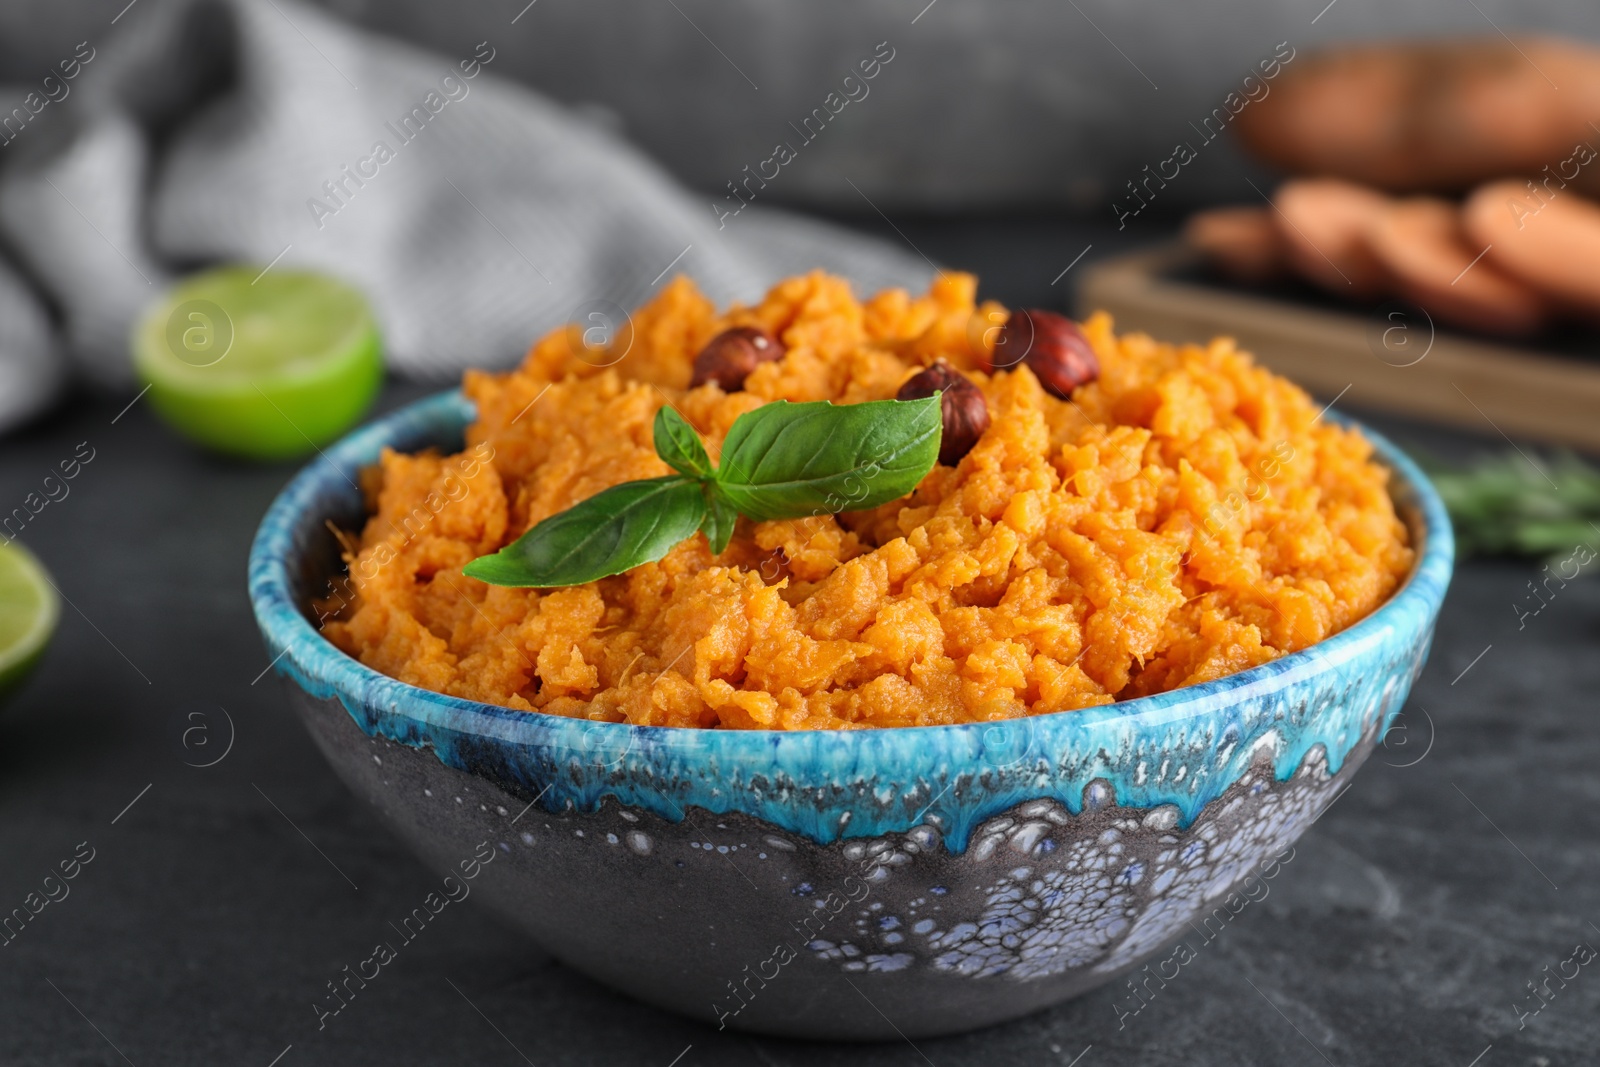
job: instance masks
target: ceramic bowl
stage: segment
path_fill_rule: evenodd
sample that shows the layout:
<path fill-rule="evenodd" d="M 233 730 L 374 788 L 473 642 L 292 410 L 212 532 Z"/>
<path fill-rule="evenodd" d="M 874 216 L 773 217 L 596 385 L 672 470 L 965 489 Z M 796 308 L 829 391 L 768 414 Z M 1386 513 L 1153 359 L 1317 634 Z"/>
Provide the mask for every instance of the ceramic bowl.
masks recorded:
<path fill-rule="evenodd" d="M 855 731 L 778 732 L 646 728 L 518 712 L 415 688 L 366 668 L 321 638 L 308 605 L 340 570 L 327 519 L 351 528 L 364 518 L 357 475 L 383 448 L 459 450 L 472 407 L 454 391 L 416 403 L 352 434 L 303 470 L 276 499 L 260 526 L 249 561 L 250 595 L 269 655 L 321 751 L 352 790 L 375 806 L 400 838 L 441 871 L 488 853 L 472 892 L 568 965 L 635 997 L 722 1026 L 816 1038 L 914 1037 L 961 1031 L 1030 1013 L 1145 966 L 1177 937 L 1228 922 L 1235 888 L 1264 871 L 1319 815 L 1381 739 L 1423 666 L 1453 562 L 1452 533 L 1441 502 L 1417 468 L 1389 442 L 1366 430 L 1393 476 L 1393 495 L 1418 547 L 1415 569 L 1393 597 L 1368 618 L 1316 646 L 1222 680 L 1099 708 L 1046 714 L 1005 723 Z"/>

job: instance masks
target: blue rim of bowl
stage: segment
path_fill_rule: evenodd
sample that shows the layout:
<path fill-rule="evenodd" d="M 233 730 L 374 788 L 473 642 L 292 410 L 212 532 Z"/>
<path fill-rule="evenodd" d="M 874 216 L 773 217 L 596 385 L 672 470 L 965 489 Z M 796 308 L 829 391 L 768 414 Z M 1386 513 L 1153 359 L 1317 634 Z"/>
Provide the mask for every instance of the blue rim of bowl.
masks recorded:
<path fill-rule="evenodd" d="M 401 451 L 450 446 L 474 415 L 474 407 L 455 389 L 404 406 L 343 438 L 302 469 L 276 497 L 260 524 L 249 558 L 249 594 L 275 670 L 317 698 L 337 697 L 365 732 L 433 751 L 442 761 L 533 796 L 539 778 L 523 776 L 517 762 L 553 749 L 582 754 L 601 768 L 651 766 L 645 778 L 601 774 L 572 797 L 546 799 L 545 806 L 592 810 L 606 794 L 677 822 L 690 803 L 719 813 L 749 807 L 725 796 L 715 783 L 732 769 L 756 774 L 769 767 L 819 769 L 823 781 L 837 782 L 839 774 L 870 777 L 875 768 L 915 764 L 921 774 L 931 765 L 917 754 L 930 751 L 953 763 L 963 753 L 983 753 L 997 722 L 855 730 L 729 730 L 631 725 L 525 712 L 434 692 L 385 676 L 343 653 L 321 635 L 295 602 L 287 561 L 295 557 L 304 514 L 337 480 L 355 484 L 360 470 L 374 463 L 385 445 Z M 1385 603 L 1354 625 L 1308 648 L 1217 680 L 1103 706 L 1039 714 L 1004 722 L 1011 751 L 1055 750 L 1074 739 L 1105 736 L 1107 727 L 1134 729 L 1146 735 L 1219 712 L 1250 698 L 1262 698 L 1396 640 L 1425 647 L 1449 582 L 1454 556 L 1453 532 L 1442 501 L 1417 465 L 1382 435 L 1334 411 L 1323 417 L 1362 431 L 1391 475 L 1390 490 L 1419 550 L 1411 573 Z M 785 827 L 825 841 L 884 831 L 872 822 L 796 817 Z M 1179 805 L 1185 825 L 1220 788 L 1165 800 Z M 772 820 L 781 806 L 762 802 L 750 812 Z M 1285 780 L 1295 765 L 1279 762 L 1277 775 Z M 546 787 L 571 787 L 552 776 Z M 1330 771 L 1337 771 L 1338 756 L 1330 755 Z M 1014 798 L 996 798 L 990 808 Z"/>

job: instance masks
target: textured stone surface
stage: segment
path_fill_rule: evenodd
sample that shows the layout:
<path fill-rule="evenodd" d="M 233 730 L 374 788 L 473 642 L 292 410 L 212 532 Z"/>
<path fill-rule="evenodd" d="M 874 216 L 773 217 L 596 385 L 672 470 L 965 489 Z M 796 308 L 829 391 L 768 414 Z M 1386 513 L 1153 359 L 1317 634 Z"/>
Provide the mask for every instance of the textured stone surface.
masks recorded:
<path fill-rule="evenodd" d="M 197 457 L 154 425 L 142 403 L 110 426 L 126 399 L 90 406 L 0 446 L 0 500 L 14 504 L 83 439 L 99 450 L 65 500 L 44 509 L 24 536 L 73 602 L 40 674 L 0 715 L 0 905 L 9 912 L 85 839 L 97 850 L 62 902 L 49 904 L 0 954 L 0 1063 L 123 1064 L 85 1016 L 136 1065 L 268 1064 L 292 1043 L 279 1065 L 510 1064 L 566 1065 L 624 1063 L 677 1067 L 712 1065 L 906 1065 L 926 1062 L 900 1041 L 858 1046 L 752 1039 L 637 1004 L 552 961 L 472 902 L 450 905 L 320 1032 L 312 1005 L 347 965 L 356 966 L 441 884 L 337 781 L 268 674 L 245 597 L 242 564 L 256 520 L 289 473 Z M 1600 823 L 1597 814 L 1600 583 L 1572 584 L 1520 630 L 1512 607 L 1537 567 L 1500 562 L 1463 565 L 1450 592 L 1431 660 L 1396 731 L 1255 899 L 1209 939 L 1197 931 L 1175 979 L 1143 981 L 1140 998 L 1121 980 L 1061 1007 L 973 1035 L 916 1043 L 937 1067 L 1058 1064 L 1098 1065 L 1467 1064 L 1492 1044 L 1479 1066 L 1588 1063 L 1600 1041 L 1600 978 L 1588 966 L 1519 1031 L 1533 981 L 1585 940 L 1600 948 Z M 982 270 L 995 258 L 996 297 L 1047 302 L 1050 281 L 1091 238 L 1060 229 L 1049 246 L 1020 240 L 1002 257 L 986 228 L 907 230 L 927 253 Z M 1450 460 L 1506 445 L 1488 426 L 1478 439 L 1377 419 L 1400 444 Z M 237 735 L 226 758 L 179 740 L 192 712 L 206 712 L 209 742 L 221 747 L 227 731 L 225 708 Z"/>

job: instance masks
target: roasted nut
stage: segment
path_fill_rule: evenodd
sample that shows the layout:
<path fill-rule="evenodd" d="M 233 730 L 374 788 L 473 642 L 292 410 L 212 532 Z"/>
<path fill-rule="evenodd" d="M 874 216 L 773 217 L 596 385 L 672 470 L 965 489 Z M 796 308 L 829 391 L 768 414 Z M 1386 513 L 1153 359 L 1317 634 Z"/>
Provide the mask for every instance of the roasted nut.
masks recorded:
<path fill-rule="evenodd" d="M 778 360 L 784 356 L 784 348 L 771 334 L 758 327 L 741 326 L 731 328 L 713 337 L 695 358 L 691 389 L 715 380 L 725 392 L 740 392 L 748 375 L 761 363 Z"/>
<path fill-rule="evenodd" d="M 1100 368 L 1093 348 L 1075 323 L 1061 314 L 1039 309 L 1018 309 L 1011 313 L 997 340 L 991 365 L 997 370 L 1009 369 L 1024 361 L 1046 390 L 1057 398 L 1068 399 L 1075 388 L 1096 379 Z"/>
<path fill-rule="evenodd" d="M 928 397 L 942 390 L 941 409 L 943 424 L 939 462 L 954 467 L 973 447 L 991 423 L 986 400 L 981 390 L 962 374 L 941 361 L 918 373 L 903 385 L 897 395 L 897 400 L 913 400 Z"/>

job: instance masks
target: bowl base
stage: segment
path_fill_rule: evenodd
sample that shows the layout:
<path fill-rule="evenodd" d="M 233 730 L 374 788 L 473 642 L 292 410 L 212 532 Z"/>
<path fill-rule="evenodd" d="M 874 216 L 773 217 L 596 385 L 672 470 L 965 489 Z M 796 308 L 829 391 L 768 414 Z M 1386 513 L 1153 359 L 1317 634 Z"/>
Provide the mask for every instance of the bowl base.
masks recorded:
<path fill-rule="evenodd" d="M 983 820 L 962 853 L 948 852 L 936 819 L 880 838 L 847 839 L 824 846 L 750 816 L 691 808 L 676 822 L 605 799 L 598 811 L 550 811 L 479 776 L 447 766 L 431 752 L 365 734 L 338 700 L 313 697 L 291 682 L 288 689 L 320 749 L 352 790 L 372 803 L 395 833 L 436 869 L 456 873 L 461 860 L 492 850 L 470 892 L 562 961 L 610 987 L 717 1027 L 804 1038 L 889 1039 L 958 1033 L 1029 1014 L 1143 968 L 1113 1009 L 1134 1012 L 1229 923 L 1244 905 L 1241 884 L 1275 877 L 1288 848 L 1343 788 L 1372 748 L 1377 727 L 1368 730 L 1333 776 L 1317 746 L 1289 779 L 1279 782 L 1265 758 L 1182 828 L 1177 807 L 1122 808 L 1103 779 L 1089 783 L 1077 815 L 1053 798 L 1027 801 Z"/>

